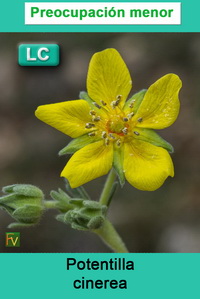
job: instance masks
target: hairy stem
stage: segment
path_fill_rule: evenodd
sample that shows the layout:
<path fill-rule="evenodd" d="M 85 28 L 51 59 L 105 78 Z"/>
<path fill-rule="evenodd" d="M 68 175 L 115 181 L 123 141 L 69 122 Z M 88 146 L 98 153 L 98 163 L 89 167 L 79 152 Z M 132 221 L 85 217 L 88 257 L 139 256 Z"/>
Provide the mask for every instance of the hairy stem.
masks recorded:
<path fill-rule="evenodd" d="M 109 174 L 108 176 L 102 192 L 100 197 L 99 202 L 103 205 L 108 205 L 109 203 L 109 201 L 111 193 L 112 187 L 114 183 L 116 178 L 116 174 L 114 169 L 112 169 Z"/>
<path fill-rule="evenodd" d="M 121 238 L 113 226 L 110 221 L 106 220 L 105 221 L 103 225 L 100 229 L 96 230 L 93 230 L 93 232 L 95 232 L 114 252 L 119 253 L 128 253 L 128 250 L 125 245 Z"/>

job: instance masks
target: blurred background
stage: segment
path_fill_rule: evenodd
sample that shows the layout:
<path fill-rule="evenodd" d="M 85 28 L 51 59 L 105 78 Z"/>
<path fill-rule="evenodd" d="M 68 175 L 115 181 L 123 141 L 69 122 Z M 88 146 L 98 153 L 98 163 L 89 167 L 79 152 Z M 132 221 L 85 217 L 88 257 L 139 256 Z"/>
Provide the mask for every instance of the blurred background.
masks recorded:
<path fill-rule="evenodd" d="M 200 110 L 200 34 L 186 33 L 54 33 L 22 33 L 0 33 L 0 187 L 16 183 L 24 183 L 36 185 L 43 189 L 48 199 L 50 190 L 64 187 L 63 179 L 59 177 L 61 172 L 70 156 L 58 157 L 57 152 L 69 143 L 70 138 L 38 120 L 34 115 L 35 108 L 39 105 L 69 100 L 78 99 L 79 91 L 86 89 L 85 84 L 89 60 L 94 53 L 109 47 L 114 47 L 120 52 L 130 71 L 133 81 L 133 93 L 148 87 L 161 76 L 171 72 L 178 74 L 184 83 L 180 94 L 181 106 L 181 111 L 178 119 L 173 126 L 161 131 L 160 135 L 174 146 L 175 152 L 172 156 L 175 167 L 175 178 L 169 178 L 161 188 L 153 192 L 144 192 L 135 189 L 126 182 L 124 189 L 119 189 L 112 201 L 109 213 L 109 217 L 124 240 L 130 252 L 200 252 Z M 0 209 L 0 252 L 111 252 L 94 234 L 73 230 L 68 226 L 55 220 L 56 211 L 49 211 L 45 213 L 39 225 L 27 229 L 14 229 L 21 232 L 21 248 L 5 248 L 5 232 L 14 231 L 6 227 L 14 220 L 5 212 Z M 61 64 L 57 67 L 20 67 L 17 62 L 17 48 L 19 43 L 58 43 L 61 48 Z M 102 177 L 85 185 L 86 189 L 93 199 L 97 200 L 106 178 Z"/>

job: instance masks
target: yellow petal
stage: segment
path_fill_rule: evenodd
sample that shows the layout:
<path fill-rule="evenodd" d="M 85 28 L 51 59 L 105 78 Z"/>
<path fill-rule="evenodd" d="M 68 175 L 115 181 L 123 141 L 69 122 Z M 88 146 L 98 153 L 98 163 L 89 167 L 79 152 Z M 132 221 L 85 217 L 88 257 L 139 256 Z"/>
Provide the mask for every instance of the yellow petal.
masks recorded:
<path fill-rule="evenodd" d="M 74 101 L 69 101 L 52 104 L 39 106 L 35 113 L 36 117 L 49 125 L 66 134 L 73 138 L 78 137 L 91 131 L 93 129 L 86 129 L 85 127 L 86 123 L 91 121 L 91 117 L 89 114 L 90 108 L 87 102 L 83 100 L 76 100 Z"/>
<path fill-rule="evenodd" d="M 172 161 L 170 156 L 166 150 L 160 147 L 155 146 L 149 143 L 137 140 L 133 140 L 133 141 L 129 143 L 125 143 L 124 158 L 124 166 L 125 176 L 129 183 L 138 189 L 148 191 L 152 191 L 157 189 L 164 183 L 165 179 L 169 176 L 174 176 L 174 170 Z"/>
<path fill-rule="evenodd" d="M 182 83 L 180 79 L 177 75 L 173 74 L 167 74 L 158 80 L 153 84 L 149 88 L 146 93 L 142 102 L 134 118 L 136 120 L 142 118 L 142 122 L 139 122 L 137 126 L 139 127 L 157 129 L 162 129 L 167 127 L 171 125 L 176 119 L 178 115 L 180 106 L 178 95 L 180 89 L 182 85 Z"/>
<path fill-rule="evenodd" d="M 89 67 L 87 79 L 87 87 L 89 96 L 96 102 L 101 105 L 101 101 L 103 101 L 109 105 L 109 108 L 112 101 L 116 101 L 118 95 L 122 96 L 121 100 L 120 107 L 123 107 L 125 101 L 131 89 L 132 85 L 131 77 L 126 65 L 123 60 L 119 53 L 114 49 L 107 49 L 103 51 L 94 54 L 90 62 Z"/>
<path fill-rule="evenodd" d="M 81 149 L 74 154 L 68 162 L 61 174 L 61 176 L 67 178 L 72 188 L 75 188 L 88 182 L 96 178 L 108 173 L 112 166 L 113 158 L 113 148 L 112 144 L 105 146 L 103 140 L 90 144 Z"/>

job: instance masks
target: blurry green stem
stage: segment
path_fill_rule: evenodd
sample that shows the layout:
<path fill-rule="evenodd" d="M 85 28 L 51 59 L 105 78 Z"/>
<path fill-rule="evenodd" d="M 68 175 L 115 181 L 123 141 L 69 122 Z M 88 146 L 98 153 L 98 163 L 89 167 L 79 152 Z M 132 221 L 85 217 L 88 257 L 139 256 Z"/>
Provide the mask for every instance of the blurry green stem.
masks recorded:
<path fill-rule="evenodd" d="M 52 200 L 44 200 L 43 203 L 45 207 L 45 208 L 50 209 L 57 209 L 57 202 L 56 202 Z"/>
<path fill-rule="evenodd" d="M 115 252 L 120 253 L 127 253 L 128 251 L 124 243 L 119 235 L 109 220 L 106 219 L 103 225 L 100 229 L 94 230 L 92 231 L 95 233 Z M 112 169 L 109 174 L 107 178 L 106 182 L 100 197 L 99 202 L 103 205 L 107 205 L 108 207 L 111 196 L 113 188 L 113 184 L 114 184 L 116 178 L 116 174 L 114 169 Z"/>
<path fill-rule="evenodd" d="M 103 205 L 107 205 L 108 207 L 110 196 L 110 192 L 112 188 L 113 184 L 114 183 L 116 178 L 116 174 L 114 169 L 111 169 L 111 170 L 108 176 L 104 187 L 100 197 L 99 202 Z"/>
<path fill-rule="evenodd" d="M 128 253 L 128 251 L 124 243 L 119 235 L 111 223 L 107 220 L 106 219 L 103 225 L 100 229 L 94 231 L 114 252 L 119 253 Z"/>

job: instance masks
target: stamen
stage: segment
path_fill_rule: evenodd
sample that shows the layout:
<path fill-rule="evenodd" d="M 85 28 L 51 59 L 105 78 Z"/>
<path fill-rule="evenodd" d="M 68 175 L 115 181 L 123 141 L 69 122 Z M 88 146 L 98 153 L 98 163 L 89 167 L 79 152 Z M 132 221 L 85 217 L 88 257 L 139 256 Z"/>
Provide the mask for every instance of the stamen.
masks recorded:
<path fill-rule="evenodd" d="M 119 95 L 116 97 L 116 101 L 112 101 L 111 104 L 111 106 L 114 110 L 115 107 L 119 105 L 120 101 L 121 101 L 122 95 Z"/>
<path fill-rule="evenodd" d="M 109 145 L 110 141 L 107 137 L 105 140 L 105 145 Z"/>
<path fill-rule="evenodd" d="M 104 131 L 103 131 L 101 136 L 103 137 L 101 138 L 106 138 L 107 137 L 107 133 Z"/>
<path fill-rule="evenodd" d="M 108 136 L 113 139 L 115 139 L 115 136 L 111 133 L 109 133 Z"/>
<path fill-rule="evenodd" d="M 88 113 L 93 116 L 94 115 L 96 115 L 96 112 L 93 110 L 92 110 Z"/>
<path fill-rule="evenodd" d="M 124 122 L 128 122 L 126 121 L 130 120 L 126 117 L 124 117 L 123 120 Z"/>
<path fill-rule="evenodd" d="M 134 131 L 134 134 L 138 136 L 140 135 L 140 133 L 136 131 Z"/>
<path fill-rule="evenodd" d="M 116 106 L 116 101 L 112 101 L 111 103 L 111 107 L 114 109 L 117 105 Z"/>
<path fill-rule="evenodd" d="M 88 133 L 88 137 L 89 135 L 91 137 L 96 135 L 96 133 L 95 132 L 92 132 Z"/>
<path fill-rule="evenodd" d="M 93 127 L 94 127 L 96 126 L 92 123 L 86 123 L 85 128 L 89 129 Z"/>
<path fill-rule="evenodd" d="M 119 139 L 116 141 L 116 145 L 119 146 L 121 145 L 121 139 Z"/>
<path fill-rule="evenodd" d="M 136 100 L 132 100 L 129 105 L 129 108 L 133 108 L 135 101 Z"/>
<path fill-rule="evenodd" d="M 125 126 L 122 130 L 122 132 L 126 135 L 128 132 L 128 128 L 126 127 Z"/>
<path fill-rule="evenodd" d="M 134 112 L 132 112 L 127 115 L 127 116 L 129 120 L 134 116 Z"/>
<path fill-rule="evenodd" d="M 104 107 L 105 105 L 106 107 L 107 103 L 105 103 L 102 99 L 101 102 Z"/>
<path fill-rule="evenodd" d="M 99 109 L 103 108 L 98 104 L 95 102 L 92 103 Z"/>
<path fill-rule="evenodd" d="M 117 95 L 116 99 L 118 100 L 116 101 L 121 101 L 122 97 L 122 95 Z"/>
<path fill-rule="evenodd" d="M 140 122 L 140 124 L 143 120 L 141 116 L 139 119 L 138 117 L 138 122 Z"/>
<path fill-rule="evenodd" d="M 101 120 L 100 116 L 93 116 L 92 121 L 93 121 L 97 122 Z"/>

